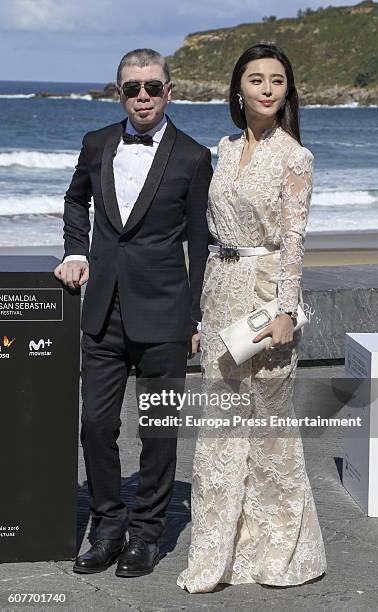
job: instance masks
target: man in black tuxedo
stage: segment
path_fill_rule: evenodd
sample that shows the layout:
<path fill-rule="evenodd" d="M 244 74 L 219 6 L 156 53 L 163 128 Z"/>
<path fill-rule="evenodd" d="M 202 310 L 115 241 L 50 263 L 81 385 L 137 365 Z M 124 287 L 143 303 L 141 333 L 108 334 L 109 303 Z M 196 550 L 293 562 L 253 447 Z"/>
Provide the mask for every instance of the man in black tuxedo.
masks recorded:
<path fill-rule="evenodd" d="M 137 381 L 137 396 L 141 391 L 140 381 L 160 382 L 160 388 L 184 389 L 187 353 L 196 353 L 199 343 L 200 299 L 209 238 L 206 216 L 208 189 L 212 174 L 210 151 L 176 128 L 165 112 L 172 88 L 168 67 L 161 55 L 150 49 L 137 49 L 124 56 L 118 68 L 117 80 L 121 103 L 127 114 L 126 120 L 86 134 L 72 181 L 65 196 L 64 223 L 65 259 L 55 270 L 55 275 L 71 288 L 79 287 L 88 281 L 82 311 L 82 394 L 83 402 L 81 436 L 85 459 L 92 516 L 96 530 L 96 541 L 88 551 L 75 560 L 74 571 L 84 573 L 102 572 L 118 559 L 116 574 L 120 576 L 136 576 L 151 573 L 159 558 L 158 541 L 164 526 L 166 510 L 172 491 L 176 465 L 177 429 L 164 438 L 152 428 L 152 434 L 139 427 L 142 445 L 136 510 L 129 512 L 120 498 L 121 469 L 117 442 L 121 426 L 120 415 L 126 383 L 131 367 L 135 366 Z M 89 208 L 92 195 L 94 200 L 94 219 L 92 242 L 89 250 Z M 182 242 L 185 236 L 188 242 L 189 274 L 188 278 Z M 160 417 L 176 410 L 160 405 L 155 411 Z M 125 529 L 129 532 L 128 544 L 125 538 Z"/>

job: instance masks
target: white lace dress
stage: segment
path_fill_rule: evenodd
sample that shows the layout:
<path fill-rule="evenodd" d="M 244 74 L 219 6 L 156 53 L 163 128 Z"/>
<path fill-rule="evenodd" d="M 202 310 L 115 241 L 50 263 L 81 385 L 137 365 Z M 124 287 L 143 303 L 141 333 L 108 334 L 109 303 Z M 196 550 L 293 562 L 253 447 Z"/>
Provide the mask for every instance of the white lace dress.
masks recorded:
<path fill-rule="evenodd" d="M 245 137 L 244 133 L 222 138 L 218 146 L 219 158 L 209 190 L 208 221 L 211 233 L 224 244 L 243 246 L 276 246 L 276 250 L 267 255 L 243 257 L 237 262 L 221 261 L 218 254 L 210 253 L 206 267 L 201 302 L 202 312 L 201 361 L 204 387 L 209 393 L 213 388 L 248 394 L 249 401 L 232 409 L 235 415 L 269 421 L 269 415 L 294 417 L 292 393 L 302 330 L 295 332 L 293 342 L 280 348 L 269 348 L 237 367 L 218 336 L 218 331 L 260 306 L 278 296 L 279 312 L 296 311 L 298 303 L 303 304 L 300 282 L 303 261 L 305 229 L 311 200 L 314 157 L 308 149 L 303 147 L 276 123 L 263 134 L 247 165 L 236 180 Z M 192 529 L 187 568 L 178 576 L 177 584 L 192 593 L 212 591 L 219 583 L 260 583 L 279 586 L 298 585 L 321 575 L 326 569 L 325 552 L 312 492 L 306 471 L 301 438 L 298 429 L 239 425 L 232 429 L 226 426 L 216 430 L 205 424 L 199 431 L 194 460 L 192 486 Z M 226 418 L 228 413 L 217 406 L 205 407 L 201 416 L 208 418 L 222 412 Z"/>

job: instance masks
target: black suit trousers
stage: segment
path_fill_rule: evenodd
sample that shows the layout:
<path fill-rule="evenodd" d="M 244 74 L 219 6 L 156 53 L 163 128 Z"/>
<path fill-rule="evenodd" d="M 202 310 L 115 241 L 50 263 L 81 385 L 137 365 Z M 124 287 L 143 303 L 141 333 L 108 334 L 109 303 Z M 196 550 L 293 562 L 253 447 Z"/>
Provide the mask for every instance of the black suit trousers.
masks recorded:
<path fill-rule="evenodd" d="M 141 393 L 154 392 L 161 390 L 183 392 L 185 383 L 186 363 L 188 342 L 144 343 L 133 341 L 125 334 L 117 287 L 104 329 L 98 337 L 84 333 L 82 339 L 82 397 L 83 401 L 81 439 L 86 467 L 92 517 L 98 538 L 120 538 L 127 528 L 131 535 L 138 535 L 148 542 L 157 541 L 164 527 L 166 509 L 171 496 L 176 466 L 177 427 L 171 427 L 167 430 L 161 427 L 138 427 L 142 444 L 136 508 L 129 512 L 120 497 L 121 479 L 121 467 L 117 440 L 120 433 L 121 421 L 120 416 L 126 384 L 131 368 L 135 365 L 137 398 L 141 398 Z M 174 403 L 166 407 L 162 403 L 147 410 L 140 410 L 138 401 L 139 416 L 179 416 Z"/>

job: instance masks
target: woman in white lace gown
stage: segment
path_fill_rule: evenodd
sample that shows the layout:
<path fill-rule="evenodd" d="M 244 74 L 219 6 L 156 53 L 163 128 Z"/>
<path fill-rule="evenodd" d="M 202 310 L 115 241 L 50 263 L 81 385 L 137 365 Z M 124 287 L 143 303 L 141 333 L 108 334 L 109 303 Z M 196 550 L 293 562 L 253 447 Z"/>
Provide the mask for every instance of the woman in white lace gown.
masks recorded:
<path fill-rule="evenodd" d="M 219 158 L 210 187 L 208 221 L 211 233 L 220 244 L 244 247 L 267 247 L 268 254 L 247 256 L 232 262 L 222 261 L 218 253 L 210 253 L 204 277 L 202 300 L 201 362 L 205 389 L 237 386 L 238 394 L 249 393 L 250 403 L 233 409 L 246 417 L 293 416 L 292 393 L 302 330 L 292 332 L 298 303 L 303 303 L 300 281 L 302 270 L 305 232 L 312 190 L 314 158 L 311 152 L 300 144 L 297 94 L 289 60 L 277 46 L 260 44 L 253 46 L 242 55 L 235 66 L 230 86 L 230 109 L 233 120 L 244 132 L 220 139 L 218 147 Z M 218 584 L 258 583 L 279 586 L 298 585 L 322 575 L 326 567 L 324 547 L 311 488 L 306 471 L 300 434 L 292 428 L 275 434 L 267 428 L 241 427 L 236 435 L 226 427 L 215 432 L 205 425 L 199 431 L 194 460 L 192 487 L 192 529 L 187 568 L 179 576 L 176 584 L 192 593 L 212 591 Z M 277 316 L 266 331 L 271 337 L 271 346 L 237 367 L 218 335 L 218 331 L 276 297 L 279 305 Z M 202 417 L 214 416 L 216 409 L 208 407 L 203 410 Z M 272 105 L 262 104 L 261 100 L 273 100 Z"/>

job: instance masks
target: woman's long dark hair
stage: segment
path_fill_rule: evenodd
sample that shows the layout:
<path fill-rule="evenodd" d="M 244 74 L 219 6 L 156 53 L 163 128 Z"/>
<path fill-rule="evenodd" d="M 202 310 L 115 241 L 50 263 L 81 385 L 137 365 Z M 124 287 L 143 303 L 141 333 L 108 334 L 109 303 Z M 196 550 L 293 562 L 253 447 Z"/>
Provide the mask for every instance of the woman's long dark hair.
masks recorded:
<path fill-rule="evenodd" d="M 240 109 L 238 97 L 237 95 L 240 91 L 240 85 L 242 76 L 248 63 L 254 60 L 266 58 L 274 58 L 281 62 L 285 70 L 287 81 L 287 95 L 284 107 L 277 112 L 276 119 L 281 128 L 294 138 L 302 145 L 300 136 L 299 119 L 299 107 L 298 94 L 295 85 L 292 67 L 289 60 L 283 51 L 277 46 L 273 44 L 258 43 L 245 50 L 236 63 L 232 74 L 229 97 L 230 114 L 234 123 L 241 129 L 246 129 L 247 125 L 244 108 Z"/>

